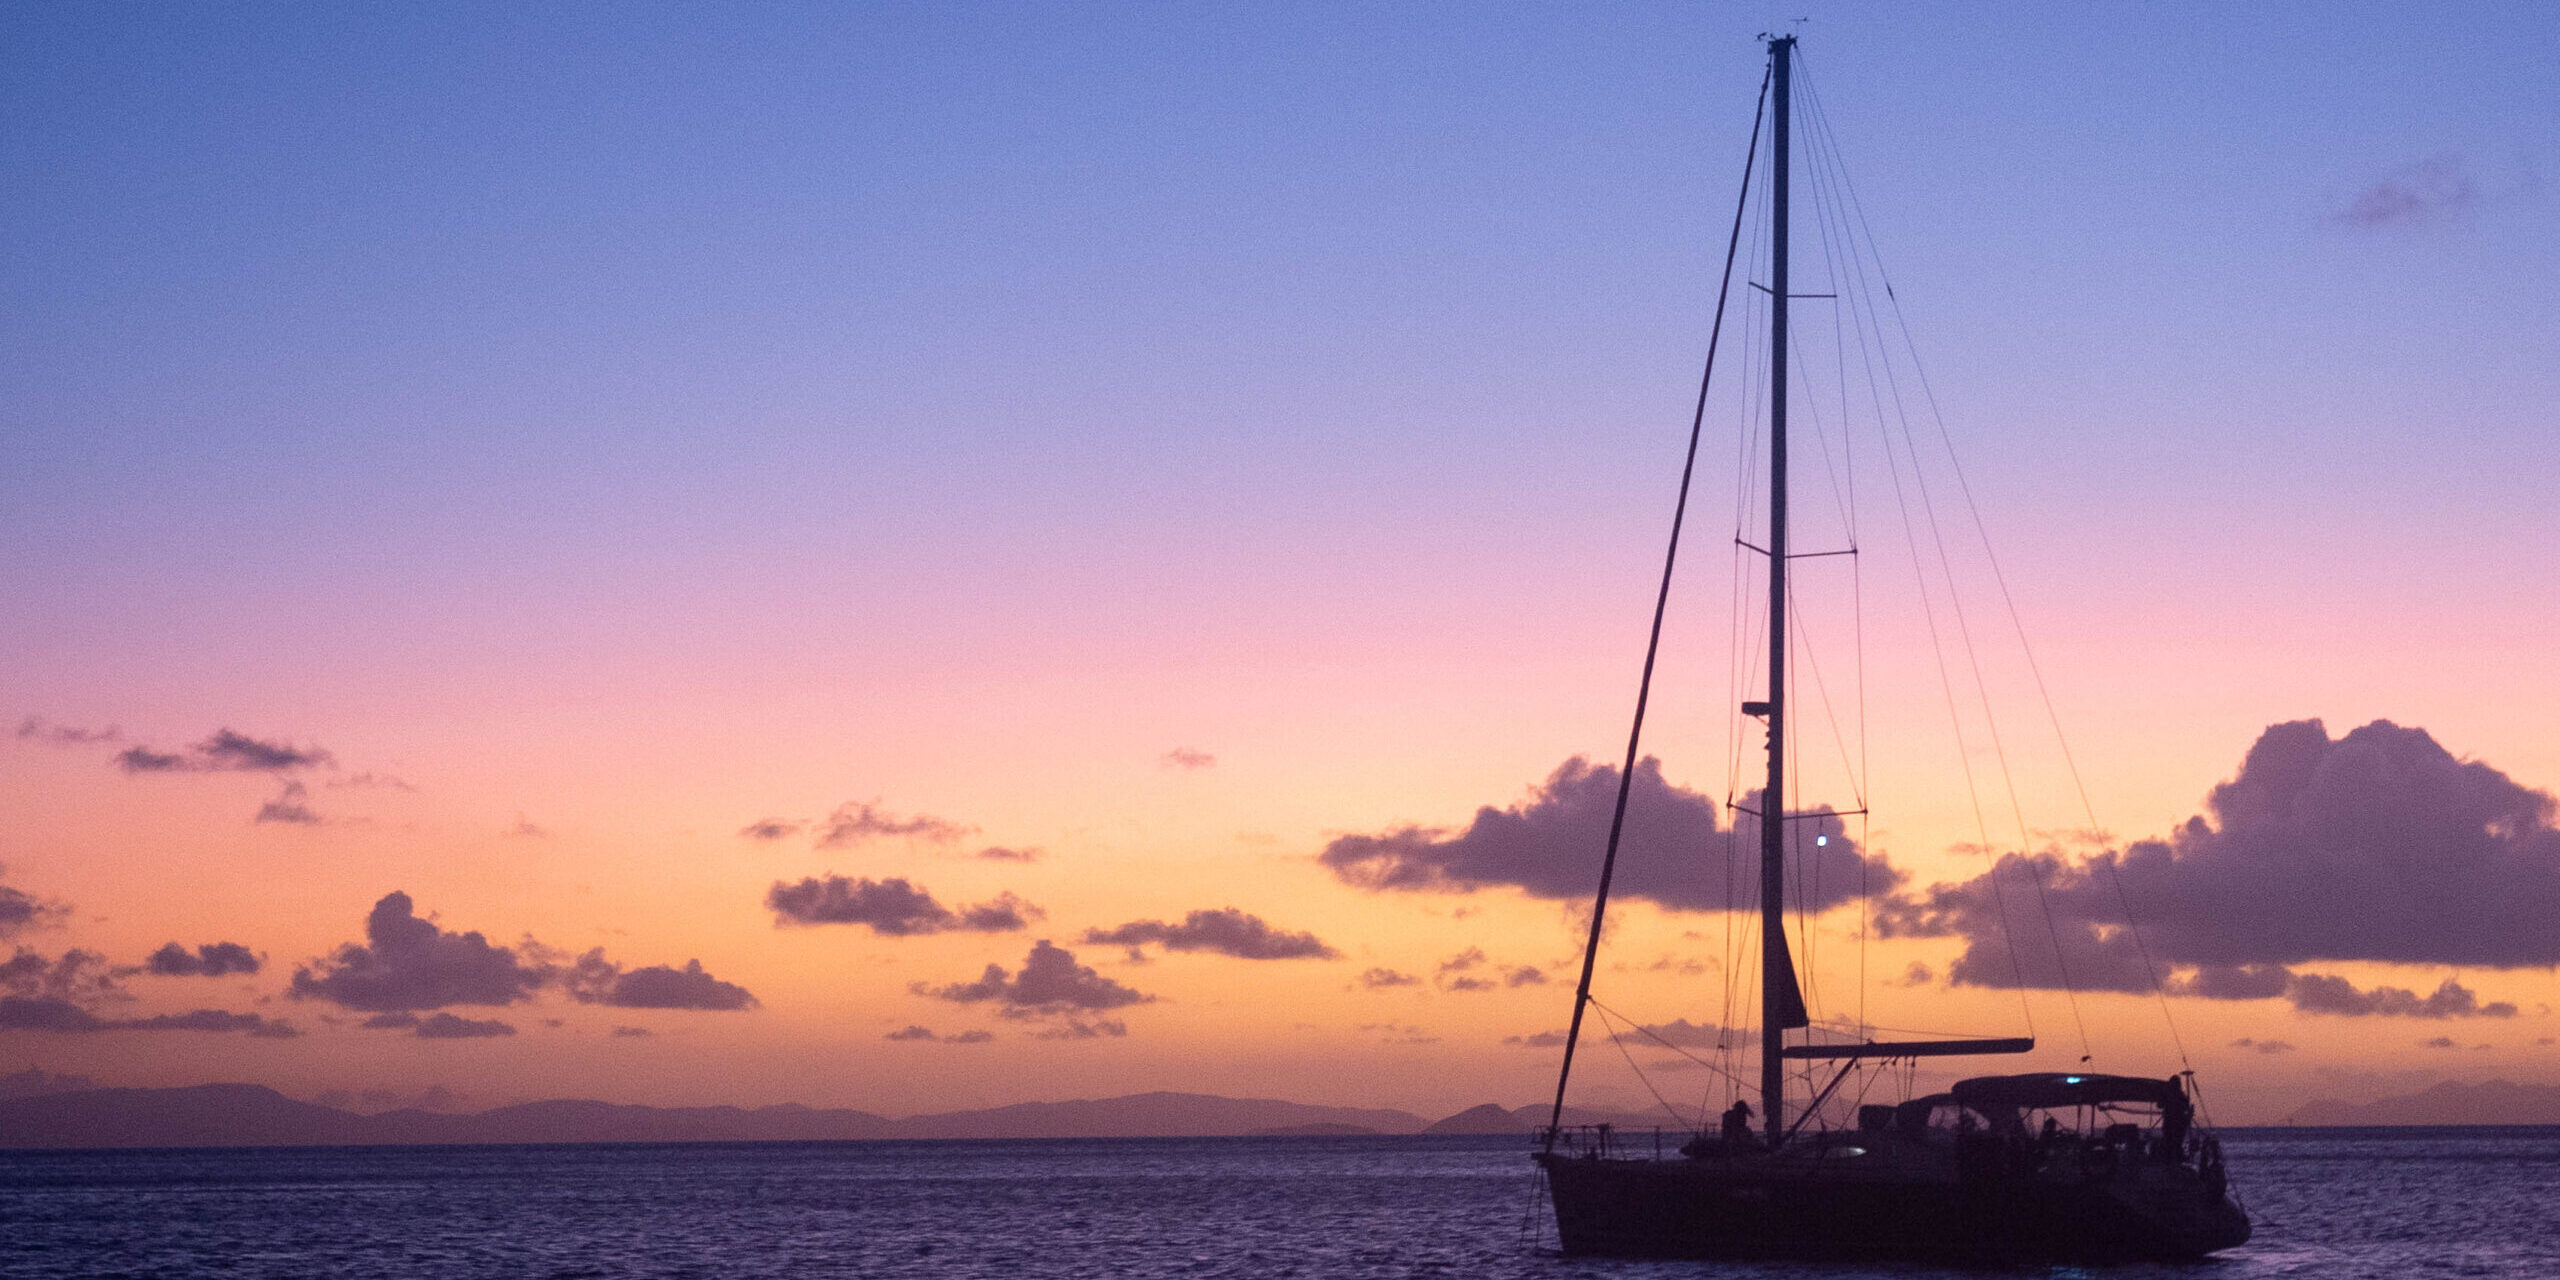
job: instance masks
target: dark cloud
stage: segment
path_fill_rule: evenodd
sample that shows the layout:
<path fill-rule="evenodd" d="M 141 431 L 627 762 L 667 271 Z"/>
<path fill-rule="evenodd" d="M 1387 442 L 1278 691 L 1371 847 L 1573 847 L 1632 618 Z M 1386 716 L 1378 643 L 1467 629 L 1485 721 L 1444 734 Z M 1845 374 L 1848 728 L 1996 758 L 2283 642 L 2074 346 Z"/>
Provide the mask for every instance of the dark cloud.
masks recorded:
<path fill-rule="evenodd" d="M 364 1029 L 415 1029 L 419 1024 L 420 1020 L 414 1013 L 380 1013 L 357 1024 Z"/>
<path fill-rule="evenodd" d="M 1522 983 L 1492 976 L 1479 976 L 1478 971 L 1493 965 L 1486 953 L 1479 947 L 1470 947 L 1441 962 L 1435 969 L 1434 985 L 1445 993 L 1470 993 L 1492 991 L 1506 984 L 1516 986 Z M 1534 981 L 1544 981 L 1540 974 Z"/>
<path fill-rule="evenodd" d="M 53 925 L 68 915 L 70 909 L 67 904 L 42 900 L 12 886 L 0 883 L 0 939 L 9 939 L 21 933 Z M 0 873 L 5 873 L 5 867 L 0 867 Z"/>
<path fill-rule="evenodd" d="M 261 967 L 261 958 L 240 943 L 220 942 L 199 945 L 192 954 L 180 943 L 170 942 L 148 956 L 143 967 L 146 972 L 159 976 L 188 976 L 219 977 L 234 974 L 255 974 Z"/>
<path fill-rule="evenodd" d="M 818 826 L 817 849 L 844 848 L 883 838 L 905 838 L 936 844 L 949 844 L 975 831 L 976 827 L 927 814 L 901 818 L 882 810 L 874 803 L 848 802 L 838 807 Z"/>
<path fill-rule="evenodd" d="M 118 1029 L 149 1030 L 182 1030 L 223 1032 L 238 1031 L 269 1038 L 293 1038 L 300 1033 L 288 1024 L 272 1021 L 256 1014 L 200 1009 L 185 1013 L 161 1015 L 112 1023 Z"/>
<path fill-rule="evenodd" d="M 742 986 L 715 979 L 704 970 L 698 960 L 689 960 L 681 971 L 661 964 L 628 970 L 607 959 L 599 946 L 579 957 L 562 975 L 563 984 L 573 999 L 583 1003 L 629 1008 L 735 1011 L 757 1008 L 758 1001 Z"/>
<path fill-rule="evenodd" d="M 1130 921 L 1111 929 L 1089 929 L 1084 936 L 1085 943 L 1118 945 L 1130 948 L 1132 952 L 1149 943 L 1180 951 L 1208 951 L 1248 960 L 1311 959 L 1336 959 L 1341 954 L 1308 932 L 1290 932 L 1277 929 L 1259 917 L 1230 907 L 1213 910 L 1192 910 L 1178 925 L 1155 920 Z"/>
<path fill-rule="evenodd" d="M 613 1038 L 641 1038 L 652 1037 L 655 1033 L 648 1028 L 633 1026 L 614 1026 L 610 1033 Z"/>
<path fill-rule="evenodd" d="M 161 753 L 138 745 L 118 754 L 117 763 L 129 773 L 253 771 L 279 772 L 334 765 L 332 754 L 317 747 L 301 748 L 284 741 L 254 738 L 225 727 L 180 753 Z"/>
<path fill-rule="evenodd" d="M 506 838 L 527 839 L 548 839 L 554 834 L 551 830 L 532 822 L 519 812 L 514 823 L 502 833 Z"/>
<path fill-rule="evenodd" d="M 2294 1051 L 2296 1047 L 2288 1042 L 2280 1040 L 2259 1040 L 2247 1037 L 2242 1037 L 2232 1042 L 2232 1047 L 2252 1050 L 2262 1055 L 2279 1055 Z"/>
<path fill-rule="evenodd" d="M 263 803 L 252 819 L 256 823 L 281 823 L 305 825 L 315 825 L 323 820 L 307 805 L 307 788 L 299 781 L 287 780 L 277 796 Z"/>
<path fill-rule="evenodd" d="M 1549 980 L 1546 974 L 1536 966 L 1520 966 L 1510 970 L 1504 977 L 1504 985 L 1515 988 L 1525 986 L 1546 984 Z"/>
<path fill-rule="evenodd" d="M 1373 967 L 1364 971 L 1359 978 L 1360 985 L 1369 989 L 1380 989 L 1421 985 L 1422 978 L 1385 967 Z"/>
<path fill-rule="evenodd" d="M 54 723 L 42 717 L 30 715 L 23 719 L 15 734 L 16 738 L 60 746 L 75 746 L 117 742 L 121 740 L 120 730 L 112 725 L 103 729 L 91 729 Z"/>
<path fill-rule="evenodd" d="M 900 1030 L 887 1033 L 883 1038 L 891 1041 L 924 1042 L 955 1044 L 977 1044 L 990 1042 L 994 1037 L 992 1033 L 981 1029 L 972 1029 L 949 1035 L 937 1035 L 929 1029 L 919 1025 L 910 1025 Z"/>
<path fill-rule="evenodd" d="M 777 925 L 861 924 L 884 936 L 912 936 L 954 931 L 1001 932 L 1019 930 L 1046 916 L 1040 908 L 1006 891 L 990 901 L 954 909 L 943 906 L 926 890 L 896 876 L 879 881 L 832 876 L 806 878 L 795 884 L 776 881 L 769 889 L 765 905 L 776 913 Z"/>
<path fill-rule="evenodd" d="M 264 1038 L 292 1038 L 301 1034 L 289 1023 L 252 1014 L 207 1009 L 126 1019 L 100 1018 L 95 1012 L 59 997 L 0 996 L 0 1030 L 27 1030 L 60 1033 L 90 1033 L 110 1031 L 172 1031 L 239 1032 Z"/>
<path fill-rule="evenodd" d="M 1016 848 L 1000 846 L 989 846 L 980 849 L 975 856 L 983 860 L 1029 863 L 1037 861 L 1045 855 L 1037 848 Z"/>
<path fill-rule="evenodd" d="M 1059 1040 L 1077 1040 L 1110 1037 L 1126 1037 L 1127 1031 L 1125 1023 L 1119 1020 L 1103 1019 L 1086 1020 L 1069 1016 L 1058 1024 L 1034 1033 L 1036 1039 Z"/>
<path fill-rule="evenodd" d="M 2518 1006 L 2507 1002 L 2480 1003 L 2476 993 L 2448 977 L 2429 995 L 2422 997 L 2407 989 L 2383 986 L 2361 991 L 2341 977 L 2315 974 L 2295 975 L 2286 993 L 2296 1009 L 2308 1013 L 2347 1016 L 2383 1016 L 2434 1019 L 2480 1017 L 2515 1018 Z"/>
<path fill-rule="evenodd" d="M 977 981 L 932 988 L 917 986 L 918 993 L 957 1003 L 995 1002 L 1006 1016 L 1050 1015 L 1105 1010 L 1151 1001 L 1153 997 L 1124 986 L 1075 961 L 1073 953 L 1040 939 L 1029 952 L 1019 974 L 1009 974 L 1001 966 L 990 963 Z M 1122 1032 L 1099 1031 L 1095 1034 L 1118 1034 Z"/>
<path fill-rule="evenodd" d="M 2137 939 L 2124 926 L 2127 900 L 2156 962 L 2192 972 L 2171 981 L 2179 994 L 2246 999 L 2284 994 L 2306 1009 L 2353 1005 L 2323 980 L 2290 969 L 2316 960 L 2509 968 L 2560 965 L 2560 843 L 2550 795 L 2523 787 L 2485 763 L 2456 759 L 2423 731 L 2376 721 L 2333 741 L 2317 720 L 2270 726 L 2249 751 L 2237 775 L 2210 793 L 2207 810 L 2162 839 L 2070 862 L 2054 854 L 2009 855 L 1982 876 L 1880 903 L 1875 925 L 1882 936 L 1961 937 L 1967 945 L 1947 975 L 1959 985 L 2055 987 L 2069 981 L 2081 990 L 2149 991 Z M 2055 929 L 2048 935 L 2041 912 L 2049 905 Z"/>
<path fill-rule="evenodd" d="M 104 1029 L 104 1023 L 94 1014 L 69 1000 L 48 996 L 0 995 L 0 1030 L 25 1030 L 55 1032 L 90 1032 Z"/>
<path fill-rule="evenodd" d="M 96 1002 L 129 998 L 121 987 L 117 970 L 100 954 L 75 947 L 50 960 L 23 945 L 6 961 L 0 961 L 0 990 L 22 997 L 40 997 L 88 1005 Z"/>
<path fill-rule="evenodd" d="M 479 932 L 447 932 L 416 916 L 409 895 L 396 891 L 383 897 L 369 913 L 366 926 L 368 944 L 344 944 L 328 957 L 296 971 L 287 994 L 296 999 L 319 999 L 357 1011 L 378 1012 L 433 1009 L 451 1005 L 504 1006 L 530 997 L 549 976 L 541 966 L 527 963 L 511 948 L 490 944 Z"/>
<path fill-rule="evenodd" d="M 330 779 L 324 785 L 333 788 L 394 790 L 415 793 L 418 788 L 404 780 L 392 775 L 366 771 Z"/>
<path fill-rule="evenodd" d="M 737 834 L 746 839 L 768 842 L 784 839 L 801 831 L 809 825 L 804 821 L 776 818 L 764 818 L 753 822 L 740 829 Z"/>
<path fill-rule="evenodd" d="M 2336 221 L 2362 230 L 2426 227 L 2468 213 L 2479 203 L 2478 187 L 2462 160 L 2451 156 L 2438 156 L 2408 166 L 2359 191 L 2336 216 Z"/>
<path fill-rule="evenodd" d="M 1169 769 L 1192 771 L 1213 767 L 1217 763 L 1215 755 L 1188 747 L 1176 747 L 1160 757 L 1160 766 Z"/>
<path fill-rule="evenodd" d="M 464 1019 L 450 1013 L 438 1012 L 419 1021 L 413 1034 L 418 1038 L 435 1039 L 462 1039 L 510 1036 L 517 1034 L 516 1028 L 504 1021 Z"/>
<path fill-rule="evenodd" d="M 2451 1050 L 2460 1047 L 2452 1038 L 2445 1036 L 2436 1036 L 2420 1042 L 2421 1047 Z"/>
<path fill-rule="evenodd" d="M 1344 882 L 1372 890 L 1464 892 L 1509 885 L 1541 898 L 1583 901 L 1595 891 L 1619 782 L 1618 769 L 1569 759 L 1523 801 L 1505 809 L 1482 807 L 1464 830 L 1410 826 L 1334 839 L 1321 854 L 1321 862 Z M 1757 820 L 1744 813 L 1730 830 L 1719 824 L 1713 798 L 1667 783 L 1656 760 L 1645 758 L 1635 773 L 1612 893 L 1619 899 L 1644 899 L 1669 909 L 1707 911 L 1749 906 L 1756 878 L 1722 874 L 1725 849 L 1756 860 Z M 1904 878 L 1880 859 L 1862 859 L 1838 818 L 1826 813 L 1789 824 L 1804 887 L 1802 907 L 1819 911 L 1854 899 L 1864 889 L 1882 895 Z M 1728 881 L 1745 897 L 1728 903 Z"/>
<path fill-rule="evenodd" d="M 1622 1032 L 1623 1039 L 1632 1046 L 1641 1041 L 1687 1049 L 1719 1049 L 1737 1047 L 1754 1042 L 1754 1036 L 1747 1030 L 1722 1028 L 1714 1024 L 1696 1024 L 1682 1018 L 1665 1023 L 1639 1024 Z M 1563 1028 L 1524 1036 L 1518 1035 L 1505 1037 L 1503 1044 L 1520 1047 L 1549 1048 L 1562 1046 L 1567 1035 Z M 1585 1022 L 1585 1043 L 1595 1035 L 1606 1037 L 1608 1033 L 1606 1023 Z"/>

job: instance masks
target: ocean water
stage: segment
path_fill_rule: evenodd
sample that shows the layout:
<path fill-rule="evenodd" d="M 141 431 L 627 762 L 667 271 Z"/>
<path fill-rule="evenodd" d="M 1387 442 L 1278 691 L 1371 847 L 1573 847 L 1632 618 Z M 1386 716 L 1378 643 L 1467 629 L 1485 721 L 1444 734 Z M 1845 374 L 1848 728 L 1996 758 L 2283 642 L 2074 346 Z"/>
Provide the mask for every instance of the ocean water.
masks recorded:
<path fill-rule="evenodd" d="M 1779 1275 L 1859 1280 L 1965 1274 L 1910 1267 L 1636 1263 L 1555 1257 L 1551 1225 L 1538 1220 L 1525 1140 L 1495 1138 L 1242 1139 L 0 1153 L 0 1275 L 15 1280 L 115 1277 L 510 1277 L 1465 1277 L 1485 1280 Z M 2255 1240 L 2215 1261 L 2187 1266 L 2019 1271 L 2006 1274 L 2205 1278 L 2560 1277 L 2560 1128 L 2224 1131 L 2235 1183 L 2259 1223 Z"/>

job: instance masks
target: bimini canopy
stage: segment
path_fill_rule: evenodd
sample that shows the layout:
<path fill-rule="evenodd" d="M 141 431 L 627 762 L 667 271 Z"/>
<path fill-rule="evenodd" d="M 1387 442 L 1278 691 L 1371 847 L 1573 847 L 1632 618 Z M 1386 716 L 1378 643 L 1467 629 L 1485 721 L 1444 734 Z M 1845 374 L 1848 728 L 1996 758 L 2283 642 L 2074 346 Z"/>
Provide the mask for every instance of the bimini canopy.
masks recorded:
<path fill-rule="evenodd" d="M 1953 1085 L 1948 1096 L 1954 1103 L 1979 1109 L 2001 1107 L 2025 1109 L 2052 1108 L 2115 1103 L 2148 1103 L 2166 1111 L 2183 1109 L 2188 1103 L 2179 1080 L 2092 1074 L 2036 1073 L 1966 1079 Z"/>

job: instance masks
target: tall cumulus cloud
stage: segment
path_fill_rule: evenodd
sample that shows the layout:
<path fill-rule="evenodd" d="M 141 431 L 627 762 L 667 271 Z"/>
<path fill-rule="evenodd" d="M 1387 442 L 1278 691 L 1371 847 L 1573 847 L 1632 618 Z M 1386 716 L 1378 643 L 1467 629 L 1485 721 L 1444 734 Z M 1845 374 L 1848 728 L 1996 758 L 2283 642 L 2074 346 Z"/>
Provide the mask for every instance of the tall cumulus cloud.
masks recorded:
<path fill-rule="evenodd" d="M 2551 795 L 2522 786 L 2486 763 L 2455 758 L 2422 730 L 2376 721 L 2333 740 L 2318 720 L 2271 725 L 2252 746 L 2235 777 L 2212 790 L 2206 809 L 2166 837 L 2075 860 L 2053 854 L 2009 855 L 1981 876 L 1900 896 L 1880 906 L 1876 927 L 1885 936 L 1962 938 L 1966 947 L 1948 973 L 1959 984 L 2116 990 L 2149 991 L 2144 943 L 2173 993 L 2223 999 L 2287 998 L 2306 1012 L 2412 1017 L 2513 1016 L 2514 1006 L 2479 1000 L 2450 979 L 2428 996 L 2389 986 L 2361 992 L 2340 977 L 2296 972 L 2306 962 L 2368 962 L 2504 969 L 2560 965 L 2560 838 Z M 2126 929 L 2128 907 L 2142 934 Z"/>
<path fill-rule="evenodd" d="M 1508 885 L 1540 898 L 1580 901 L 1595 892 L 1619 785 L 1619 770 L 1575 757 L 1565 762 L 1523 800 L 1504 808 L 1482 806 L 1464 828 L 1409 826 L 1336 838 L 1321 853 L 1321 862 L 1345 883 L 1372 890 L 1463 892 Z M 1755 875 L 1725 875 L 1724 850 L 1757 851 L 1758 822 L 1746 812 L 1730 828 L 1719 824 L 1717 801 L 1702 793 L 1666 782 L 1658 761 L 1648 756 L 1636 765 L 1613 887 L 1614 897 L 1644 899 L 1671 910 L 1708 911 L 1748 908 L 1757 889 Z M 1862 856 L 1837 817 L 1826 812 L 1798 818 L 1788 826 L 1793 856 L 1803 870 L 1803 908 L 1818 911 L 1897 887 L 1904 877 L 1881 859 Z M 1756 794 L 1744 804 L 1759 808 Z"/>

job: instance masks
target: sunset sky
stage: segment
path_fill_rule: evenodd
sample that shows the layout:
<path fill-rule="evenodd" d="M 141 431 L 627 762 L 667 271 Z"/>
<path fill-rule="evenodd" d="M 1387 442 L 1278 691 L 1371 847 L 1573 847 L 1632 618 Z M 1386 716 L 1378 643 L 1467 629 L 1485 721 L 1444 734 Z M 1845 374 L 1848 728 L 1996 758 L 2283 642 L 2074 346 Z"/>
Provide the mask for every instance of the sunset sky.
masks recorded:
<path fill-rule="evenodd" d="M 2560 22 L 2543 6 L 1817 5 L 428 6 L 404 10 L 26 5 L 0 24 L 0 947 L 0 1074 L 29 1067 L 133 1086 L 252 1080 L 303 1098 L 835 1104 L 894 1114 L 1169 1089 L 1447 1112 L 1543 1098 L 1570 1000 L 1598 831 L 1576 757 L 1615 777 L 1768 30 L 1802 14 L 1804 56 L 2110 848 L 2174 840 L 2124 873 L 2174 995 L 2059 991 L 1986 931 L 1980 843 L 1885 490 L 1863 470 L 1870 826 L 1839 829 L 1907 879 L 1815 916 L 1810 979 L 1829 1015 L 2044 1043 L 1983 1071 L 2076 1064 L 2163 1075 L 2190 1058 L 2223 1120 L 2274 1120 L 2313 1096 L 2368 1098 L 2443 1079 L 2560 1082 L 2560 738 L 2560 357 Z M 1722 888 L 1728 752 L 1739 381 L 1711 411 L 1638 800 L 1673 859 L 1613 913 L 1601 998 L 1646 1024 L 1735 1019 Z M 2010 625 L 1979 559 L 1965 588 L 2029 834 L 1986 780 L 1994 849 L 2054 851 L 2028 949 L 2086 944 L 2078 985 L 2104 987 L 2128 941 Z M 1605 1047 L 1578 1097 L 1631 1108 L 1650 1099 Z M 1857 804 L 1820 761 L 1799 803 Z M 1841 601 L 1828 568 L 1807 568 L 1806 609 Z"/>

